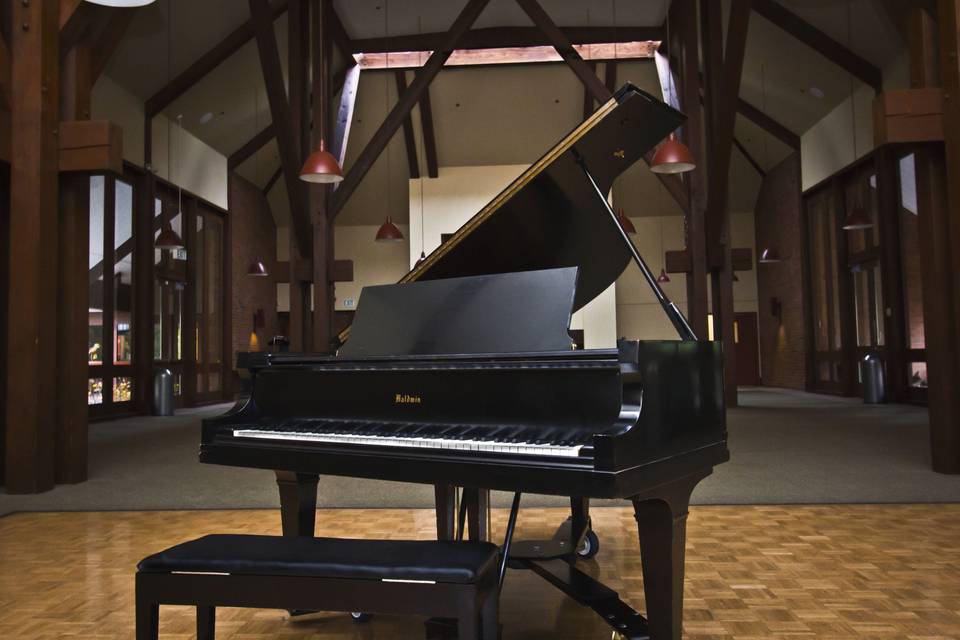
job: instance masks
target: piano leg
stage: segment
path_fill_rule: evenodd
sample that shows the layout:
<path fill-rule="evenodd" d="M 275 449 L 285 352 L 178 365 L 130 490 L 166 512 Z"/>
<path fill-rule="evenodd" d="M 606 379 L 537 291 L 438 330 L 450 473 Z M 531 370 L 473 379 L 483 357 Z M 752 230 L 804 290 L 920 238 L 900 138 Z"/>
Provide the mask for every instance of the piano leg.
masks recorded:
<path fill-rule="evenodd" d="M 456 488 L 452 485 L 435 485 L 435 503 L 437 526 L 437 540 L 453 540 L 455 536 L 456 504 Z"/>
<path fill-rule="evenodd" d="M 690 496 L 695 486 L 706 474 L 696 474 L 657 488 L 656 497 L 640 495 L 632 498 L 639 534 L 646 606 L 646 614 L 651 640 L 681 640 L 682 634 L 684 574 L 686 522 Z"/>
<path fill-rule="evenodd" d="M 317 500 L 318 474 L 305 474 L 286 471 L 275 471 L 281 504 L 281 515 L 282 531 L 284 536 L 314 536 Z"/>
<path fill-rule="evenodd" d="M 468 539 L 475 541 L 487 541 L 489 537 L 489 519 L 490 491 L 486 489 L 468 488 L 463 489 L 462 499 L 467 506 Z"/>

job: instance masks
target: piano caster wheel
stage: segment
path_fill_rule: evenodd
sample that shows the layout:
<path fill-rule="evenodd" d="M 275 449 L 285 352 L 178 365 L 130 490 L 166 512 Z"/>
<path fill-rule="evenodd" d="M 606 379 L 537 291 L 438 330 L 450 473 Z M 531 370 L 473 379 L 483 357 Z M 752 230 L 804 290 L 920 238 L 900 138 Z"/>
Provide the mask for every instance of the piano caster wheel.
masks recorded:
<path fill-rule="evenodd" d="M 373 618 L 373 614 L 361 612 L 351 612 L 350 614 L 353 621 L 354 622 L 359 624 L 368 622 Z"/>
<path fill-rule="evenodd" d="M 582 545 L 577 551 L 577 554 L 580 558 L 587 559 L 593 558 L 598 552 L 600 548 L 600 544 L 597 534 L 592 530 L 587 532 Z"/>

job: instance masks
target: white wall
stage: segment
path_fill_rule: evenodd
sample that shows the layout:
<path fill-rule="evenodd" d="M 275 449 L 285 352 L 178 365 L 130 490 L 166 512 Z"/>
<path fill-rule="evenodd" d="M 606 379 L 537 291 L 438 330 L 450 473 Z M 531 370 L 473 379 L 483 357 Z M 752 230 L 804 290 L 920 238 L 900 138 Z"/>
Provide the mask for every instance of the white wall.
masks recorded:
<path fill-rule="evenodd" d="M 428 253 L 439 247 L 442 233 L 453 233 L 522 173 L 529 165 L 493 165 L 495 166 L 450 167 L 439 168 L 439 178 L 410 180 L 410 220 L 409 267 L 413 268 L 423 249 Z M 616 346 L 616 320 L 615 284 L 574 315 L 571 321 L 571 328 L 584 330 L 584 343 L 586 348 L 599 348 Z M 421 225 L 423 239 L 421 243 Z"/>
<path fill-rule="evenodd" d="M 854 117 L 851 107 L 851 98 L 847 97 L 823 118 L 801 136 L 801 157 L 802 189 L 806 190 L 873 150 L 873 112 L 871 108 L 876 94 L 871 87 L 858 82 L 854 94 L 856 129 L 856 154 L 854 154 L 853 127 Z M 883 70 L 884 90 L 909 88 L 909 59 L 903 53 Z"/>
<path fill-rule="evenodd" d="M 185 130 L 178 137 L 176 122 L 161 114 L 153 119 L 152 129 L 153 141 L 153 166 L 157 175 L 224 209 L 228 208 L 227 158 Z M 144 166 L 144 104 L 107 76 L 103 74 L 94 87 L 92 98 L 92 119 L 109 119 L 123 128 L 124 159 L 139 166 Z M 168 129 L 171 135 L 170 153 L 179 161 L 173 163 L 173 168 L 168 165 Z"/>

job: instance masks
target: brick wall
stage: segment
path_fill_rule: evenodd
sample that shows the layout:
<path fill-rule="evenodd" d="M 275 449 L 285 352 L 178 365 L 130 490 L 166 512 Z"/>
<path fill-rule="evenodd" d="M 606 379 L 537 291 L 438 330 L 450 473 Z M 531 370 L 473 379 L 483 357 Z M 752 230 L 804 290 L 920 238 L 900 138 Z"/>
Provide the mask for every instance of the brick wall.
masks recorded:
<path fill-rule="evenodd" d="M 268 340 L 279 332 L 276 305 L 276 285 L 272 277 L 251 277 L 246 274 L 249 266 L 258 256 L 269 268 L 276 262 L 276 228 L 270 208 L 260 189 L 242 177 L 231 172 L 229 183 L 232 261 L 231 267 L 232 289 L 232 350 L 231 361 L 235 364 L 237 352 L 253 350 L 250 344 L 253 325 L 253 316 L 257 309 L 264 309 L 265 326 L 256 332 L 260 350 L 266 350 Z"/>
<path fill-rule="evenodd" d="M 758 306 L 761 371 L 762 384 L 769 386 L 804 389 L 806 385 L 806 308 L 803 292 L 803 266 L 804 234 L 801 211 L 801 179 L 799 154 L 795 153 L 768 172 L 762 183 L 755 210 L 756 244 L 758 256 L 766 247 L 776 249 L 781 257 L 780 263 L 758 264 Z M 782 312 L 779 319 L 773 315 L 771 298 L 780 299 Z"/>

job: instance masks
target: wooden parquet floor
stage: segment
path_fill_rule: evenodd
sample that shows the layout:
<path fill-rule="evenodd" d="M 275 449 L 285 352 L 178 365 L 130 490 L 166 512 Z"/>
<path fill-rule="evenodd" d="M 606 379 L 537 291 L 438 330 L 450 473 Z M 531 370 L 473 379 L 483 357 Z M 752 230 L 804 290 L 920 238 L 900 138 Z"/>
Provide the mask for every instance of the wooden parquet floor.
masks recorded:
<path fill-rule="evenodd" d="M 926 640 L 960 638 L 960 505 L 910 505 L 902 506 L 702 507 L 692 509 L 688 529 L 685 633 L 689 640 L 785 638 Z M 133 637 L 133 578 L 136 561 L 150 552 L 199 535 L 216 532 L 278 533 L 277 511 L 241 511 L 139 512 L 17 514 L 0 519 L 0 638 L 42 640 L 58 638 L 111 639 Z M 504 593 L 502 618 L 506 639 L 607 639 L 611 634 L 592 612 L 583 610 L 528 572 L 510 571 Z M 259 640 L 423 638 L 419 619 L 379 615 L 368 625 L 355 625 L 342 614 L 325 614 L 310 622 L 290 622 L 283 611 L 226 609 L 218 613 L 218 639 Z M 642 610 L 642 585 L 636 529 L 629 509 L 597 508 L 592 516 L 602 544 L 598 559 L 585 565 Z M 348 537 L 429 538 L 433 530 L 432 513 L 420 510 L 323 510 L 318 515 L 318 534 Z M 547 536 L 566 514 L 560 509 L 522 510 L 517 539 Z M 186 607 L 161 608 L 162 640 L 193 638 L 194 611 Z M 495 535 L 500 536 L 506 513 L 494 512 Z"/>

